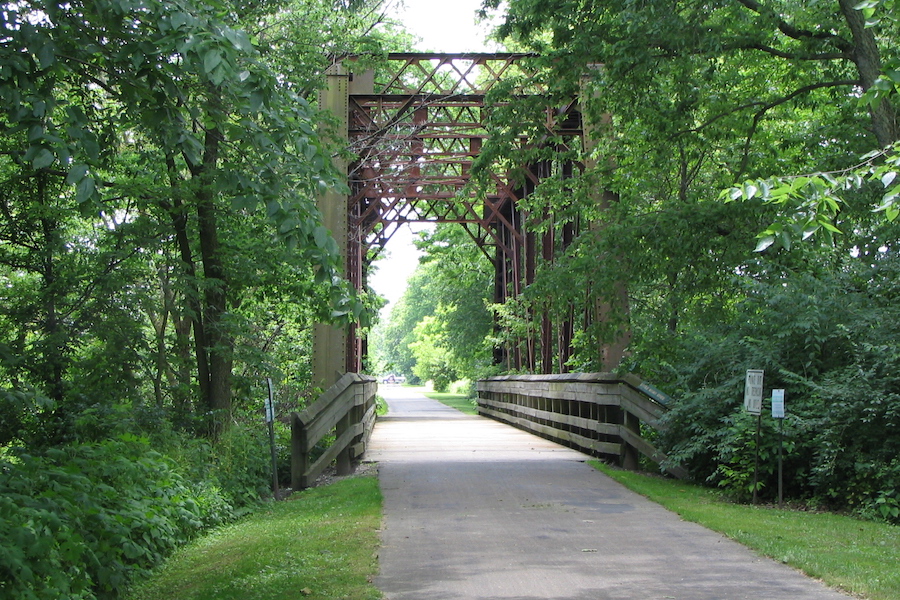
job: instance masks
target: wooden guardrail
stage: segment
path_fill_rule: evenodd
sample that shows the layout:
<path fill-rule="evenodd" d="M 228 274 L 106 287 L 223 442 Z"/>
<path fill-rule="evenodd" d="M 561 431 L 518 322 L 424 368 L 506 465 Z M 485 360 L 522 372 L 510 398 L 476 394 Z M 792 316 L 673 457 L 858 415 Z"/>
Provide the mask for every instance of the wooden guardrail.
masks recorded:
<path fill-rule="evenodd" d="M 620 376 L 608 373 L 554 375 L 516 375 L 493 377 L 478 381 L 478 413 L 592 454 L 617 456 L 624 468 L 635 469 L 638 463 L 638 452 L 663 465 L 667 471 L 678 478 L 686 478 L 687 472 L 680 467 L 665 465 L 667 456 L 641 437 L 641 422 L 660 430 L 660 419 L 666 410 L 667 396 L 633 375 Z"/>
<path fill-rule="evenodd" d="M 374 378 L 353 373 L 347 373 L 303 411 L 291 413 L 292 434 L 291 463 L 291 487 L 296 490 L 314 486 L 316 479 L 332 461 L 337 461 L 337 471 L 339 475 L 349 474 L 352 468 L 352 461 L 359 459 L 364 453 L 373 429 L 376 415 L 375 398 L 377 384 Z M 311 452 L 321 440 L 333 432 L 336 440 L 315 461 L 311 461 Z"/>

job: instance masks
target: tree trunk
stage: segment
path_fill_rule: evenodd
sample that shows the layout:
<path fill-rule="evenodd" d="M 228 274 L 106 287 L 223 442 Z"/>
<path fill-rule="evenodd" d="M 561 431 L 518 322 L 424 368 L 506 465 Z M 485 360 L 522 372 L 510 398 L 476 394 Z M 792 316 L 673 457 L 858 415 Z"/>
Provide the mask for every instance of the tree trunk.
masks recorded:
<path fill-rule="evenodd" d="M 209 384 L 206 407 L 209 413 L 209 433 L 212 438 L 216 438 L 226 429 L 231 417 L 231 378 L 233 361 L 232 356 L 233 343 L 224 320 L 227 310 L 227 282 L 221 255 L 214 193 L 209 177 L 217 164 L 221 132 L 217 129 L 211 129 L 206 133 L 203 163 L 200 171 L 193 174 L 200 177 L 196 198 L 200 249 L 205 281 L 204 308 L 204 320 L 209 362 Z"/>
<path fill-rule="evenodd" d="M 44 313 L 42 332 L 44 338 L 43 347 L 43 366 L 41 375 L 45 382 L 47 395 L 57 403 L 57 411 L 61 409 L 65 394 L 64 375 L 66 368 L 65 361 L 66 335 L 58 316 L 60 284 L 57 280 L 56 265 L 56 258 L 61 246 L 58 221 L 50 214 L 51 210 L 48 205 L 47 177 L 45 173 L 37 173 L 36 178 L 36 190 L 37 202 L 42 208 L 43 213 L 40 218 L 44 246 L 41 264 L 42 290 L 42 298 Z"/>
<path fill-rule="evenodd" d="M 158 314 L 153 308 L 148 308 L 148 317 L 153 327 L 155 335 L 155 371 L 153 377 L 153 385 L 155 406 L 160 409 L 164 406 L 164 398 L 163 383 L 168 367 L 166 344 L 166 336 L 169 320 L 169 305 L 167 301 L 169 293 L 168 275 L 165 271 L 165 267 L 160 266 L 157 270 L 160 286 L 160 290 L 158 298 L 160 305 Z"/>
<path fill-rule="evenodd" d="M 882 67 L 880 53 L 873 29 L 865 27 L 865 18 L 861 11 L 853 8 L 859 3 L 855 0 L 839 0 L 840 7 L 851 32 L 854 48 L 851 58 L 856 65 L 860 78 L 860 82 L 864 91 L 868 90 L 882 73 Z M 873 125 L 873 130 L 879 144 L 883 149 L 898 140 L 898 128 L 896 112 L 887 98 L 881 100 L 877 108 L 870 108 L 870 113 Z"/>
<path fill-rule="evenodd" d="M 197 379 L 201 402 L 205 407 L 208 403 L 210 385 L 209 364 L 207 352 L 207 338 L 205 330 L 203 310 L 197 274 L 187 228 L 187 215 L 180 199 L 179 181 L 177 177 L 174 159 L 170 155 L 167 159 L 173 202 L 167 208 L 171 218 L 186 284 L 184 293 L 187 310 L 193 332 L 195 361 L 197 368 Z"/>

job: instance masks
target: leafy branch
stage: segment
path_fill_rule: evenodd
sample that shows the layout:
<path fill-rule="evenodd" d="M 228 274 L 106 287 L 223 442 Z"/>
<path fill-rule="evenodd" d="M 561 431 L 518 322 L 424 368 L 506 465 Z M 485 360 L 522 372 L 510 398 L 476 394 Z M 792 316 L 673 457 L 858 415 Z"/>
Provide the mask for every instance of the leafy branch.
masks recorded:
<path fill-rule="evenodd" d="M 755 0 L 737 0 L 739 4 L 756 13 L 764 17 L 772 19 L 775 23 L 779 31 L 786 36 L 799 41 L 811 39 L 831 42 L 839 49 L 846 52 L 852 51 L 853 47 L 850 42 L 836 35 L 830 31 L 824 30 L 816 31 L 799 28 L 779 17 L 775 10 L 769 7 L 763 5 Z"/>
<path fill-rule="evenodd" d="M 775 223 L 757 236 L 758 243 L 755 251 L 760 252 L 776 244 L 789 249 L 795 236 L 805 239 L 822 230 L 830 234 L 842 232 L 833 224 L 843 204 L 842 195 L 848 191 L 860 189 L 867 183 L 878 183 L 885 189 L 880 202 L 872 212 L 883 212 L 886 219 L 892 223 L 900 214 L 900 181 L 897 177 L 900 166 L 900 141 L 889 147 L 863 156 L 860 163 L 847 169 L 792 176 L 782 176 L 748 181 L 725 190 L 720 195 L 720 199 L 729 202 L 757 199 L 767 203 L 791 208 L 793 213 L 786 223 Z"/>

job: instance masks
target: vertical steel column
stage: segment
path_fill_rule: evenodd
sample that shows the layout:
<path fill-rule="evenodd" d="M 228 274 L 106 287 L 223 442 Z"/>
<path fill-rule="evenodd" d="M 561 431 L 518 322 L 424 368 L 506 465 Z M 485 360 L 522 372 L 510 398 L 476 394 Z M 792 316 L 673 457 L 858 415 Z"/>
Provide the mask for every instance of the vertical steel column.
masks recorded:
<path fill-rule="evenodd" d="M 554 372 L 554 352 L 555 344 L 553 323 L 548 308 L 546 308 L 542 311 L 541 332 L 541 368 L 543 373 L 549 374 Z M 542 243 L 542 258 L 548 265 L 554 261 L 555 241 L 554 229 L 551 227 L 544 233 Z"/>
<path fill-rule="evenodd" d="M 348 351 L 348 335 L 344 328 L 322 323 L 316 323 L 313 330 L 312 385 L 324 389 L 330 388 L 346 371 Z M 320 93 L 319 100 L 320 108 L 329 110 L 337 118 L 339 123 L 336 134 L 345 146 L 348 139 L 349 75 L 345 71 L 342 64 L 338 63 L 329 68 L 327 72 L 327 87 Z M 322 215 L 324 226 L 329 229 L 336 242 L 345 261 L 348 256 L 348 201 L 345 195 L 329 190 L 318 198 L 318 207 Z M 340 173 L 347 173 L 347 161 L 338 157 L 333 162 Z"/>
<path fill-rule="evenodd" d="M 356 291 L 366 290 L 367 284 L 367 255 L 369 251 L 362 223 L 357 219 L 352 219 L 352 213 L 359 208 L 357 204 L 351 209 L 349 200 L 344 197 L 344 218 L 345 238 L 347 242 L 347 276 Z M 354 94 L 372 94 L 374 87 L 374 71 L 368 70 L 361 73 L 350 72 L 356 62 L 351 60 L 347 66 L 346 91 L 341 90 L 342 96 L 336 100 L 335 110 L 344 110 L 339 116 L 342 123 L 341 134 L 349 141 L 349 126 L 350 116 L 349 95 Z M 359 336 L 359 326 L 355 323 L 349 327 L 346 337 L 345 371 L 359 373 L 364 369 L 363 361 L 367 352 L 367 341 Z M 348 165 L 344 165 L 344 172 L 348 172 Z"/>
<path fill-rule="evenodd" d="M 574 334 L 574 305 L 570 302 L 564 321 L 559 325 L 558 357 L 560 373 L 567 373 L 569 370 L 567 363 L 572 353 L 572 345 Z M 561 245 L 561 250 L 564 251 L 571 245 L 575 238 L 576 234 L 576 223 L 569 222 L 563 226 Z M 567 176 L 572 176 L 572 166 L 571 162 L 567 162 L 564 168 L 567 172 Z"/>
<path fill-rule="evenodd" d="M 530 286 L 535 282 L 537 263 L 536 255 L 537 235 L 535 232 L 529 230 L 524 232 L 524 253 L 525 265 L 524 274 L 526 287 Z M 526 370 L 530 373 L 536 373 L 536 357 L 538 340 L 535 339 L 535 336 L 530 330 L 526 340 L 527 347 L 526 359 Z M 533 321 L 535 317 L 533 309 L 530 309 L 528 318 Z"/>
<path fill-rule="evenodd" d="M 626 321 L 630 312 L 627 283 L 623 278 L 613 284 L 613 288 L 605 299 L 598 301 L 594 309 L 594 316 L 600 323 L 610 323 L 622 319 L 616 328 L 613 338 L 604 340 L 600 349 L 601 367 L 603 371 L 611 372 L 616 370 L 624 357 L 631 338 L 631 330 Z M 586 113 L 582 111 L 583 125 L 582 141 L 585 152 L 585 167 L 588 171 L 596 168 L 598 162 L 593 156 L 592 150 L 596 147 L 597 138 L 612 128 L 612 115 L 603 115 L 598 123 L 591 122 Z M 594 200 L 602 211 L 619 201 L 618 194 L 605 190 L 600 190 L 594 194 Z M 609 158 L 610 167 L 615 167 L 615 159 Z M 603 235 L 602 230 L 596 228 L 596 235 Z M 587 89 L 582 88 L 582 96 L 586 96 Z M 613 257 L 614 261 L 620 257 Z"/>

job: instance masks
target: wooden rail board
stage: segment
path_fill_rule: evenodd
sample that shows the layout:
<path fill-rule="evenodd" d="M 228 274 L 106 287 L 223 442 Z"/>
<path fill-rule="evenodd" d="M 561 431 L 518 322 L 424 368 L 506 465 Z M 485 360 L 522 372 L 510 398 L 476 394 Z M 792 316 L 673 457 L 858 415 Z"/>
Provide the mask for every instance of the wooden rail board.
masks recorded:
<path fill-rule="evenodd" d="M 681 467 L 667 465 L 668 457 L 640 436 L 640 422 L 659 430 L 663 429 L 663 417 L 671 400 L 667 395 L 630 374 L 622 376 L 609 373 L 569 373 L 549 375 L 512 375 L 493 377 L 477 383 L 479 413 L 562 442 L 575 445 L 587 451 L 618 456 L 625 463 L 636 464 L 636 453 L 640 452 L 658 464 L 666 464 L 665 470 L 676 477 L 683 478 L 689 474 Z M 594 440 L 581 433 L 590 432 L 619 439 L 618 443 L 605 440 Z"/>
<path fill-rule="evenodd" d="M 564 425 L 572 426 L 581 429 L 590 430 L 603 435 L 618 435 L 619 425 L 605 423 L 595 420 L 526 407 L 512 403 L 485 399 L 484 404 L 499 410 L 495 411 L 508 414 L 512 413 L 524 415 L 532 419 L 540 419 Z"/>
<path fill-rule="evenodd" d="M 309 487 L 314 483 L 316 479 L 329 464 L 337 458 L 338 454 L 349 446 L 353 438 L 363 433 L 363 426 L 360 422 L 348 428 L 319 458 L 318 460 L 305 471 L 302 477 L 302 487 Z"/>
<path fill-rule="evenodd" d="M 610 454 L 618 456 L 621 452 L 621 444 L 593 440 L 575 433 L 561 430 L 548 426 L 539 424 L 525 418 L 515 416 L 489 408 L 479 406 L 479 413 L 549 438 L 560 442 L 571 443 L 581 448 L 589 449 L 602 454 Z"/>
<path fill-rule="evenodd" d="M 338 458 L 338 472 L 352 467 L 350 461 L 359 459 L 364 453 L 375 422 L 375 395 L 377 387 L 375 379 L 348 372 L 304 411 L 292 413 L 292 488 L 301 489 L 314 485 L 316 479 L 329 464 Z M 337 440 L 316 460 L 310 465 L 310 453 L 322 439 L 334 430 Z"/>

